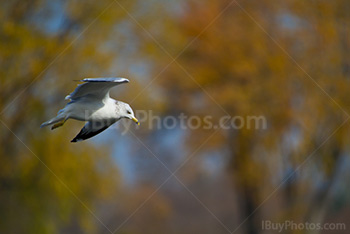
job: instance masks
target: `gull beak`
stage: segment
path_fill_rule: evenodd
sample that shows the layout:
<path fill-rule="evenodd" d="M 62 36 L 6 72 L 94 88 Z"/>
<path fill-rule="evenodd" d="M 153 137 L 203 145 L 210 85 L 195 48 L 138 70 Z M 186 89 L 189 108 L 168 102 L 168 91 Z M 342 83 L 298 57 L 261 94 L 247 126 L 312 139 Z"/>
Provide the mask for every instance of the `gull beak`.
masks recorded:
<path fill-rule="evenodd" d="M 140 125 L 139 120 L 138 122 L 138 118 L 137 120 L 134 116 L 132 119 L 137 125 Z"/>

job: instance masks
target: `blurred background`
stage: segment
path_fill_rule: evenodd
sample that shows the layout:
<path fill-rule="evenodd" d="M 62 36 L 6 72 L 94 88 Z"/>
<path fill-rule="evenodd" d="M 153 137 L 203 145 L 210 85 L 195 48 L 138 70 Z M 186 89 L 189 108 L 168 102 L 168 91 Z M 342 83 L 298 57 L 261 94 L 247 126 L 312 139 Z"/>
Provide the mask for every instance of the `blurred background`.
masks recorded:
<path fill-rule="evenodd" d="M 101 0 L 8 0 L 1 3 L 0 20 L 0 233 L 278 233 L 261 227 L 264 221 L 282 223 L 289 220 L 298 223 L 343 223 L 350 229 L 350 146 L 349 121 L 350 107 L 350 2 L 346 0 L 314 1 L 292 0 L 281 1 L 263 0 L 181 0 L 177 1 Z M 185 115 L 212 116 L 214 123 L 224 116 L 265 116 L 267 123 L 267 129 L 201 129 L 194 130 L 153 128 L 144 123 L 139 127 L 130 124 L 125 135 L 123 127 L 113 127 L 90 140 L 75 144 L 69 142 L 79 131 L 84 123 L 76 121 L 68 121 L 65 126 L 54 131 L 39 128 L 41 123 L 54 116 L 67 103 L 63 98 L 76 87 L 76 80 L 86 77 L 106 77 L 111 76 L 128 77 L 132 82 L 112 90 L 112 97 L 130 103 L 134 110 L 151 110 L 154 115 L 160 117 Z M 348 233 L 344 231 L 305 230 L 285 230 L 281 233 Z M 122 120 L 117 126 L 123 126 L 127 121 Z"/>

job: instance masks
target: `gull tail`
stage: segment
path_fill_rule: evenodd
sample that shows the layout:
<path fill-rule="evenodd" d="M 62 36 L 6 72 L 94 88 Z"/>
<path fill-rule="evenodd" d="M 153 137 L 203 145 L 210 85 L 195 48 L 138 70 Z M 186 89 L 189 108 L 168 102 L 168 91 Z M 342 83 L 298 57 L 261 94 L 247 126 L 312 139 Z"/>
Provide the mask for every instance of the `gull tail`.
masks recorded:
<path fill-rule="evenodd" d="M 62 126 L 66 119 L 66 117 L 63 113 L 59 113 L 57 116 L 41 124 L 40 128 L 42 128 L 50 125 L 55 124 L 52 128 L 52 130 L 58 127 Z"/>

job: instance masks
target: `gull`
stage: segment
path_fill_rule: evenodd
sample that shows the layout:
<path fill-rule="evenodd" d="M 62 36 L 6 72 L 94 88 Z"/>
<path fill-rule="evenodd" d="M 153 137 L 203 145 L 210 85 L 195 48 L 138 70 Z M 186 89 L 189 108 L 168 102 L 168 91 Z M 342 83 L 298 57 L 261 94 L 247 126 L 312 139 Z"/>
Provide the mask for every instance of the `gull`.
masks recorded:
<path fill-rule="evenodd" d="M 112 99 L 109 94 L 110 89 L 117 85 L 130 82 L 125 78 L 86 78 L 80 81 L 84 83 L 77 86 L 75 90 L 64 99 L 71 100 L 65 107 L 58 112 L 57 116 L 43 123 L 40 127 L 52 125 L 52 130 L 62 126 L 69 119 L 73 119 L 81 121 L 88 121 L 78 134 L 71 142 L 79 142 L 90 138 L 100 133 L 116 122 L 123 118 L 126 118 L 132 120 L 139 125 L 139 121 L 136 119 L 133 111 L 129 104 Z"/>

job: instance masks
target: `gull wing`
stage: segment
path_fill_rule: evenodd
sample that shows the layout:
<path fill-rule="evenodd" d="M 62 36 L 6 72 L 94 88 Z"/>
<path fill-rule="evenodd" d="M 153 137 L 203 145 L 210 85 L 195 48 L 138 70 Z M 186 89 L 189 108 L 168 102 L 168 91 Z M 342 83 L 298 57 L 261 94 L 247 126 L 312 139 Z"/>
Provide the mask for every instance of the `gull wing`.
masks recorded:
<path fill-rule="evenodd" d="M 110 122 L 101 122 L 93 121 L 95 122 L 88 121 L 78 134 L 71 142 L 77 142 L 85 140 L 90 138 L 100 133 L 105 130 L 115 122 L 108 121 Z"/>
<path fill-rule="evenodd" d="M 117 85 L 130 82 L 129 81 L 129 80 L 125 78 L 86 78 L 80 81 L 84 82 L 85 83 L 78 85 L 78 86 L 74 91 L 65 98 L 66 99 L 76 100 L 83 97 L 88 97 L 96 99 L 101 101 L 106 98 L 109 98 L 109 92 L 111 88 Z"/>

